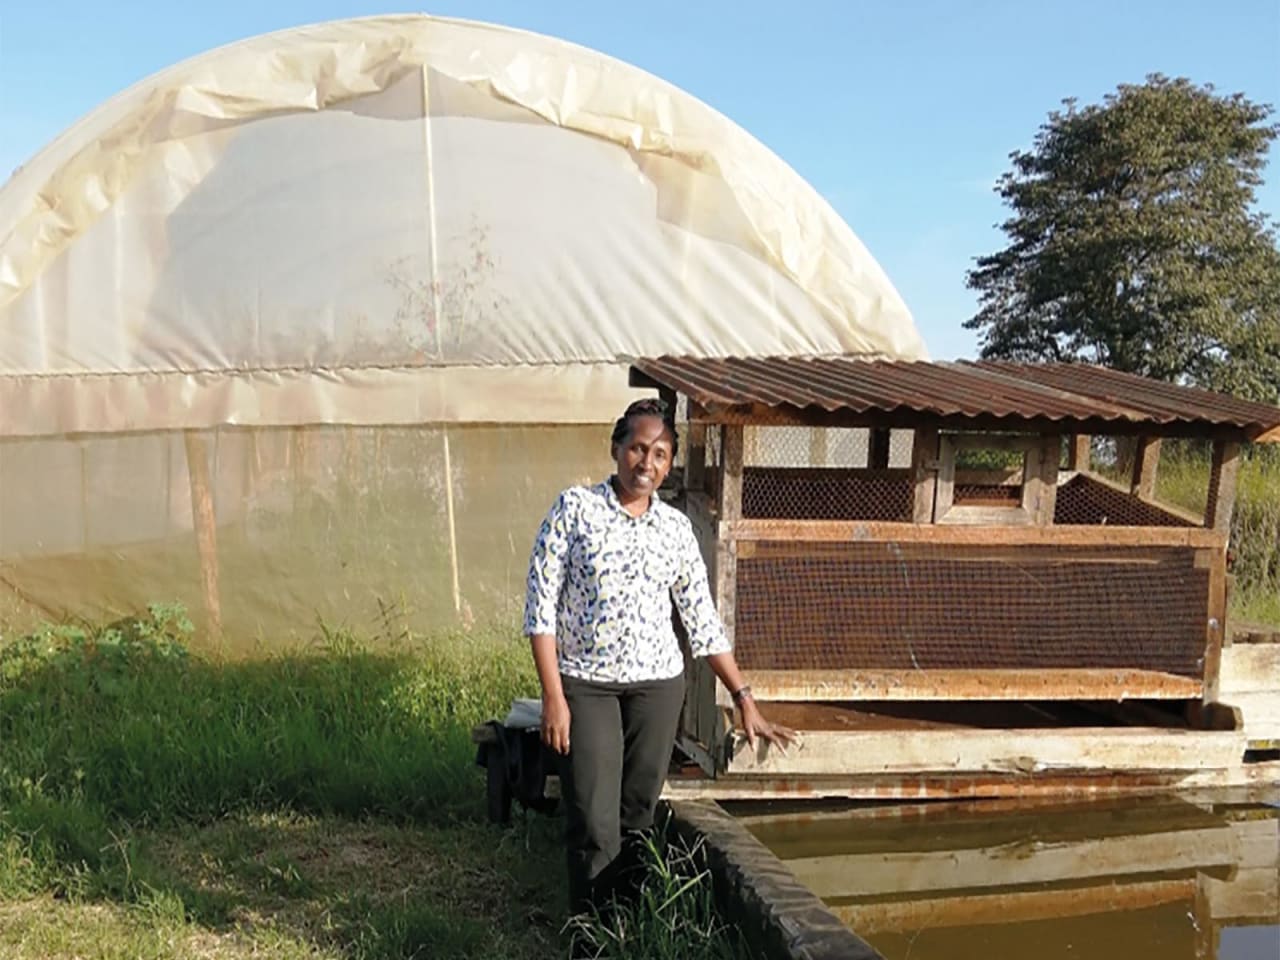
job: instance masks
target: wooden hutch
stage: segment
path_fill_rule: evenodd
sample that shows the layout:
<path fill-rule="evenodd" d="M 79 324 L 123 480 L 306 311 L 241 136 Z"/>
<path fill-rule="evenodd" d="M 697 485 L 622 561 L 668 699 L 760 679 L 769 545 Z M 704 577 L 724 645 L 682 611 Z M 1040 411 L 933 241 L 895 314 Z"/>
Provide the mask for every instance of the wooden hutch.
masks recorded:
<path fill-rule="evenodd" d="M 801 732 L 792 750 L 749 749 L 734 723 L 728 695 L 704 664 L 693 663 L 679 742 L 701 769 L 671 782 L 671 795 L 753 796 L 954 797 L 1160 787 L 1280 779 L 1280 764 L 1257 752 L 1280 742 L 1280 644 L 1260 644 L 1234 661 L 1226 628 L 1229 526 L 1242 444 L 1280 441 L 1280 409 L 1084 365 L 892 362 L 855 360 L 658 358 L 634 361 L 630 381 L 688 407 L 682 473 L 676 494 L 702 543 L 716 600 L 746 676 L 770 717 Z M 1213 452 L 1203 511 L 1194 514 L 1156 502 L 1154 482 L 1163 439 L 1203 440 Z M 1091 469 L 1091 452 L 1109 441 L 1119 437 L 1134 466 L 1123 484 Z"/>

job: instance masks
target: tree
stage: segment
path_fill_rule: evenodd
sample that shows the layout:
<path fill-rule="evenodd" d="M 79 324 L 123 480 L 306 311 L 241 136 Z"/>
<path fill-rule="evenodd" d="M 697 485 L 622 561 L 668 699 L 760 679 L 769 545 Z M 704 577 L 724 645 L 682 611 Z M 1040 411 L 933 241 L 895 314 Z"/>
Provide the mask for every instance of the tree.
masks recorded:
<path fill-rule="evenodd" d="M 1188 382 L 1272 402 L 1280 398 L 1280 255 L 1268 217 L 1253 210 L 1267 150 L 1280 128 L 1267 122 L 1273 111 L 1238 94 L 1224 97 L 1188 81 L 1153 75 L 1142 85 L 1122 85 L 1099 104 L 1080 108 L 1070 99 L 1040 127 L 1031 150 L 1011 153 L 1012 170 L 1002 176 L 995 189 L 1014 213 L 1002 226 L 1010 242 L 1004 250 L 978 258 L 966 281 L 979 293 L 980 310 L 965 327 L 980 330 L 983 357 L 1028 360 L 1083 360 L 1167 380 Z"/>

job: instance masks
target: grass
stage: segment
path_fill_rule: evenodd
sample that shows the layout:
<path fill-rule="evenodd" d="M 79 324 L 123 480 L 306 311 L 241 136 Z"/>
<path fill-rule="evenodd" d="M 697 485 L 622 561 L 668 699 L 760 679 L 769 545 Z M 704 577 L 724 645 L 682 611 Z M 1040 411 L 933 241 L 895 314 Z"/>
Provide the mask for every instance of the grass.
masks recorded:
<path fill-rule="evenodd" d="M 677 892 L 630 916 L 624 936 L 610 936 L 601 918 L 566 927 L 558 820 L 527 814 L 505 829 L 483 823 L 483 785 L 468 730 L 537 686 L 523 643 L 501 634 L 383 638 L 374 649 L 344 633 L 327 632 L 311 649 L 257 660 L 218 661 L 189 653 L 190 625 L 179 610 L 155 608 L 147 615 L 104 628 L 56 627 L 0 643 L 0 955 L 15 958 L 323 958 L 335 960 L 564 956 L 573 938 L 591 937 L 601 957 L 732 956 L 711 904 L 708 880 L 689 857 L 657 845 L 650 885 L 676 883 Z"/>
<path fill-rule="evenodd" d="M 1280 625 L 1280 456 L 1271 449 L 1255 448 L 1247 451 L 1238 476 L 1231 534 L 1231 572 L 1235 580 L 1231 609 L 1232 619 L 1258 623 Z M 1157 474 L 1157 498 L 1197 512 L 1204 511 L 1209 472 L 1207 451 L 1174 445 L 1162 458 Z"/>

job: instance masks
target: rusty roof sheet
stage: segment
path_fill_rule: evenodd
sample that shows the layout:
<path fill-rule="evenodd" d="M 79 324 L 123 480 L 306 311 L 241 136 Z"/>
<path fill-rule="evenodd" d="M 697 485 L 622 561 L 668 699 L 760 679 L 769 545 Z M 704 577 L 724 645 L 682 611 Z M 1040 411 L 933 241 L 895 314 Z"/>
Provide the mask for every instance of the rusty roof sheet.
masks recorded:
<path fill-rule="evenodd" d="M 711 411 L 728 406 L 757 405 L 874 414 L 912 413 L 949 418 L 993 418 L 1014 421 L 1045 419 L 1068 422 L 1106 422 L 1121 428 L 1172 426 L 1212 429 L 1234 428 L 1250 439 L 1280 440 L 1280 408 L 1084 364 L 1036 364 L 993 361 L 932 362 L 871 360 L 852 358 L 717 358 L 660 357 L 633 361 L 633 366 L 643 377 L 683 393 Z"/>

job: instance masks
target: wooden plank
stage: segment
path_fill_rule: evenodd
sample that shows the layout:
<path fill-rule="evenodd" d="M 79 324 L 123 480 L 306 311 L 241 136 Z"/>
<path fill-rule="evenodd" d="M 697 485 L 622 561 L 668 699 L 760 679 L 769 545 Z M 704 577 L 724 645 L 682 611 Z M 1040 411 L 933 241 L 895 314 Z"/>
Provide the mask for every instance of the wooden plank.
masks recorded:
<path fill-rule="evenodd" d="M 914 433 L 911 471 L 914 492 L 913 511 L 913 523 L 920 525 L 932 525 L 938 477 L 939 436 L 935 426 L 918 426 Z"/>
<path fill-rule="evenodd" d="M 1225 648 L 1222 653 L 1219 681 L 1220 698 L 1231 704 L 1233 694 L 1248 693 L 1271 693 L 1280 705 L 1280 645 L 1237 643 Z"/>
<path fill-rule="evenodd" d="M 1166 795 L 1173 790 L 1184 794 L 1204 790 L 1215 796 L 1227 789 L 1272 796 L 1275 782 L 1280 781 L 1280 760 L 1204 770 L 1176 771 L 1034 772 L 1030 774 L 909 772 L 851 775 L 731 775 L 713 779 L 708 776 L 671 776 L 665 782 L 662 797 L 678 799 L 787 801 L 825 799 L 892 801 L 988 801 L 1001 798 L 1020 803 L 1039 799 L 1057 801 L 1116 796 Z"/>
<path fill-rule="evenodd" d="M 1206 527 L 1225 534 L 1229 532 L 1235 497 L 1241 450 L 1240 442 L 1217 440 L 1213 445 L 1209 486 L 1204 523 Z"/>
<path fill-rule="evenodd" d="M 936 519 L 937 524 L 991 527 L 1013 525 L 1026 525 L 1034 522 L 1034 516 L 1023 507 L 1002 506 L 950 505 L 945 513 L 939 512 Z"/>
<path fill-rule="evenodd" d="M 1196 888 L 1195 877 L 1177 879 L 1030 890 L 884 901 L 833 906 L 832 911 L 844 922 L 863 936 L 886 932 L 909 932 L 929 928 L 1003 924 L 1101 914 L 1119 910 L 1139 910 L 1166 903 L 1193 900 Z"/>
<path fill-rule="evenodd" d="M 958 669 L 889 671 L 837 670 L 816 671 L 750 670 L 745 675 L 759 701 L 934 700 L 1076 700 L 1181 699 L 1199 698 L 1203 692 L 1201 680 L 1154 671 L 1131 669 Z"/>
<path fill-rule="evenodd" d="M 1143 500 L 1150 500 L 1154 498 L 1157 473 L 1161 449 L 1161 441 L 1159 437 L 1140 436 L 1137 440 L 1129 492 Z"/>
<path fill-rule="evenodd" d="M 209 470 L 206 443 L 198 431 L 188 430 L 184 434 L 190 488 L 193 524 L 197 550 L 207 635 L 213 642 L 220 642 L 222 638 L 222 627 L 216 535 L 216 519 Z"/>
<path fill-rule="evenodd" d="M 761 741 L 752 752 L 739 732 L 733 733 L 733 753 L 726 771 L 731 774 L 807 775 L 850 775 L 889 772 L 991 772 L 1024 773 L 1059 770 L 1194 770 L 1229 767 L 1239 762 L 1247 746 L 1244 732 L 1174 730 L 1136 727 L 1130 728 L 978 729 L 910 730 L 802 731 L 798 742 L 784 752 Z"/>
<path fill-rule="evenodd" d="M 1089 471 L 1091 462 L 1091 436 L 1077 433 L 1071 436 L 1069 456 L 1069 469 L 1078 472 Z"/>
<path fill-rule="evenodd" d="M 1273 742 L 1280 742 L 1280 694 L 1272 690 L 1247 693 L 1239 692 L 1222 695 L 1222 701 L 1239 710 L 1242 718 L 1244 733 L 1252 749 L 1269 749 L 1264 745 Z"/>
<path fill-rule="evenodd" d="M 1023 843 L 986 848 L 931 851 L 893 851 L 783 860 L 804 885 L 823 898 L 870 896 L 883 893 L 930 893 L 988 887 L 1015 887 L 1178 872 L 1233 865 L 1240 851 L 1237 840 L 1229 825 L 1192 830 L 1091 839 L 1042 845 L 1032 838 Z"/>
<path fill-rule="evenodd" d="M 722 539 L 745 540 L 912 542 L 945 545 L 1014 545 L 1125 546 L 1225 548 L 1227 538 L 1220 532 L 1203 528 L 1079 526 L 976 528 L 959 525 L 939 526 L 920 521 L 911 524 L 885 521 L 822 521 L 741 519 L 720 522 L 719 535 Z"/>
<path fill-rule="evenodd" d="M 1185 567 L 1190 556 L 1193 565 L 1197 554 L 1193 547 L 1102 544 L 1070 544 L 1070 553 L 1058 556 L 1058 544 L 1017 544 L 995 543 L 990 545 L 979 543 L 942 544 L 931 541 L 886 541 L 893 544 L 895 558 L 902 560 L 944 560 L 948 563 L 1025 563 L 1029 562 L 1080 565 L 1132 566 L 1137 565 L 1155 566 L 1170 564 Z M 865 541 L 752 539 L 738 541 L 740 558 L 752 557 L 773 559 L 790 558 L 812 558 L 818 552 L 814 547 L 823 546 L 827 555 L 841 553 L 832 546 L 860 547 Z M 1207 555 L 1203 567 L 1209 566 Z"/>
<path fill-rule="evenodd" d="M 889 465 L 891 442 L 891 430 L 886 427 L 874 427 L 869 430 L 867 468 L 872 469 L 888 469 Z"/>

